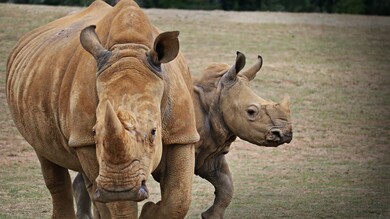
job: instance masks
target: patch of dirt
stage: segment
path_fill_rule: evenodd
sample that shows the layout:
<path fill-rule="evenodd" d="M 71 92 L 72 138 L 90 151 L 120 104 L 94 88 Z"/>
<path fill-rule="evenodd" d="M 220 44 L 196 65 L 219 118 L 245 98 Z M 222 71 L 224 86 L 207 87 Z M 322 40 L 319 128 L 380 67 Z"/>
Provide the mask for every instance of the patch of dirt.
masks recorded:
<path fill-rule="evenodd" d="M 38 163 L 38 160 L 36 155 L 33 149 L 32 148 L 26 141 L 22 140 L 14 140 L 12 141 L 0 141 L 0 166 L 7 165 L 11 165 L 16 163 L 20 164 L 25 163 Z"/>

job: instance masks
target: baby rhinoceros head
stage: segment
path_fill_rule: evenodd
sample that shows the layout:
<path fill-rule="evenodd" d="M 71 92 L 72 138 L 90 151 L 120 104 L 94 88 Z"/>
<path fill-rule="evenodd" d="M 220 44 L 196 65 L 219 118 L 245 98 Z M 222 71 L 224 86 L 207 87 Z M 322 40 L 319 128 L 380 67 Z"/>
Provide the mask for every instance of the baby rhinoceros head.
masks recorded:
<path fill-rule="evenodd" d="M 242 53 L 238 52 L 235 64 L 231 67 L 224 64 L 212 64 L 206 70 L 201 80 L 203 84 L 208 84 L 208 88 L 200 87 L 194 89 L 202 92 L 204 97 L 203 102 L 209 102 L 210 107 L 218 112 L 213 115 L 220 115 L 222 120 L 228 128 L 230 132 L 244 140 L 260 146 L 271 146 L 275 147 L 284 143 L 289 143 L 292 139 L 292 128 L 290 114 L 290 103 L 289 96 L 286 95 L 280 103 L 276 103 L 264 99 L 259 96 L 250 88 L 249 84 L 256 76 L 262 65 L 262 57 L 258 56 L 257 62 L 250 68 L 246 71 L 241 71 L 245 65 L 245 57 Z M 215 88 L 210 90 L 210 85 Z M 210 80 L 211 78 L 217 79 L 219 80 Z M 209 77 L 214 74 L 214 77 Z"/>

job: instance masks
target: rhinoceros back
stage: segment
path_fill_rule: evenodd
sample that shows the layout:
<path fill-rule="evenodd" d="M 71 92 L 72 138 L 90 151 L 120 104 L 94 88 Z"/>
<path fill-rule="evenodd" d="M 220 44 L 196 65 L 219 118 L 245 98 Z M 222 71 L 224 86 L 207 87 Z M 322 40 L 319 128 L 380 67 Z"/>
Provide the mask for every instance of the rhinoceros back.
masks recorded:
<path fill-rule="evenodd" d="M 68 156 L 62 156 L 71 154 L 75 158 L 71 148 L 67 147 L 69 134 L 68 120 L 73 100 L 82 97 L 75 88 L 81 84 L 93 92 L 95 84 L 90 79 L 95 76 L 96 63 L 91 56 L 84 51 L 79 41 L 79 34 L 84 27 L 97 23 L 111 7 L 100 1 L 96 1 L 87 9 L 60 19 L 34 30 L 21 38 L 9 57 L 7 65 L 7 98 L 11 113 L 18 129 L 23 136 L 34 148 L 40 154 L 58 163 L 66 164 L 72 169 L 78 168 Z M 91 117 L 95 113 L 84 113 L 86 117 Z M 73 80 L 76 76 L 85 80 Z M 85 109 L 85 112 L 96 110 L 92 109 Z M 83 77 L 78 74 L 84 73 Z"/>

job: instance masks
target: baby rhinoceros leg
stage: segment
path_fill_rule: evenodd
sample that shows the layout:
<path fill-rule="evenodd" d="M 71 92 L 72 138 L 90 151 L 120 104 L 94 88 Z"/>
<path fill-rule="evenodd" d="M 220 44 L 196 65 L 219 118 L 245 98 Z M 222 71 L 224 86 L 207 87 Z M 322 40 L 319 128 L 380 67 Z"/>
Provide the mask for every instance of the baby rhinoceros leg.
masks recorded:
<path fill-rule="evenodd" d="M 224 217 L 224 213 L 226 209 L 230 203 L 232 199 L 234 189 L 233 186 L 233 182 L 229 167 L 226 161 L 224 154 L 222 154 L 208 160 L 197 170 L 197 174 L 208 181 L 214 186 L 215 190 L 215 197 L 213 205 L 206 211 L 201 214 L 203 219 L 221 219 Z"/>

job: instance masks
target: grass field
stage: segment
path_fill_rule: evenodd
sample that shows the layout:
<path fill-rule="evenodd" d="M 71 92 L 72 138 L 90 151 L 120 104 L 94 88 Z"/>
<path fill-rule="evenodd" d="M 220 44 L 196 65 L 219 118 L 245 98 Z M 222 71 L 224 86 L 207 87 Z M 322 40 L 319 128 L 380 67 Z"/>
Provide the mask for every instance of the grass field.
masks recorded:
<path fill-rule="evenodd" d="M 209 62 L 220 62 L 233 63 L 237 49 L 247 55 L 248 66 L 254 63 L 258 54 L 264 57 L 263 69 L 251 85 L 261 97 L 278 101 L 287 93 L 291 96 L 294 136 L 292 143 L 275 148 L 260 148 L 240 140 L 236 141 L 227 157 L 232 171 L 235 184 L 235 195 L 226 213 L 227 218 L 390 218 L 390 21 L 390 17 L 377 17 L 342 15 L 240 12 L 165 10 L 150 9 L 145 11 L 156 26 L 163 30 L 181 30 L 180 43 L 194 76 L 199 75 Z M 18 133 L 10 117 L 5 98 L 5 68 L 7 57 L 19 37 L 32 29 L 80 8 L 0 4 L 0 201 L 0 218 L 51 218 L 51 200 L 42 178 L 38 162 L 33 150 Z M 197 218 L 213 202 L 213 187 L 197 176 L 194 181 L 193 200 L 188 218 Z M 153 201 L 158 200 L 158 185 L 154 182 L 150 187 Z"/>

